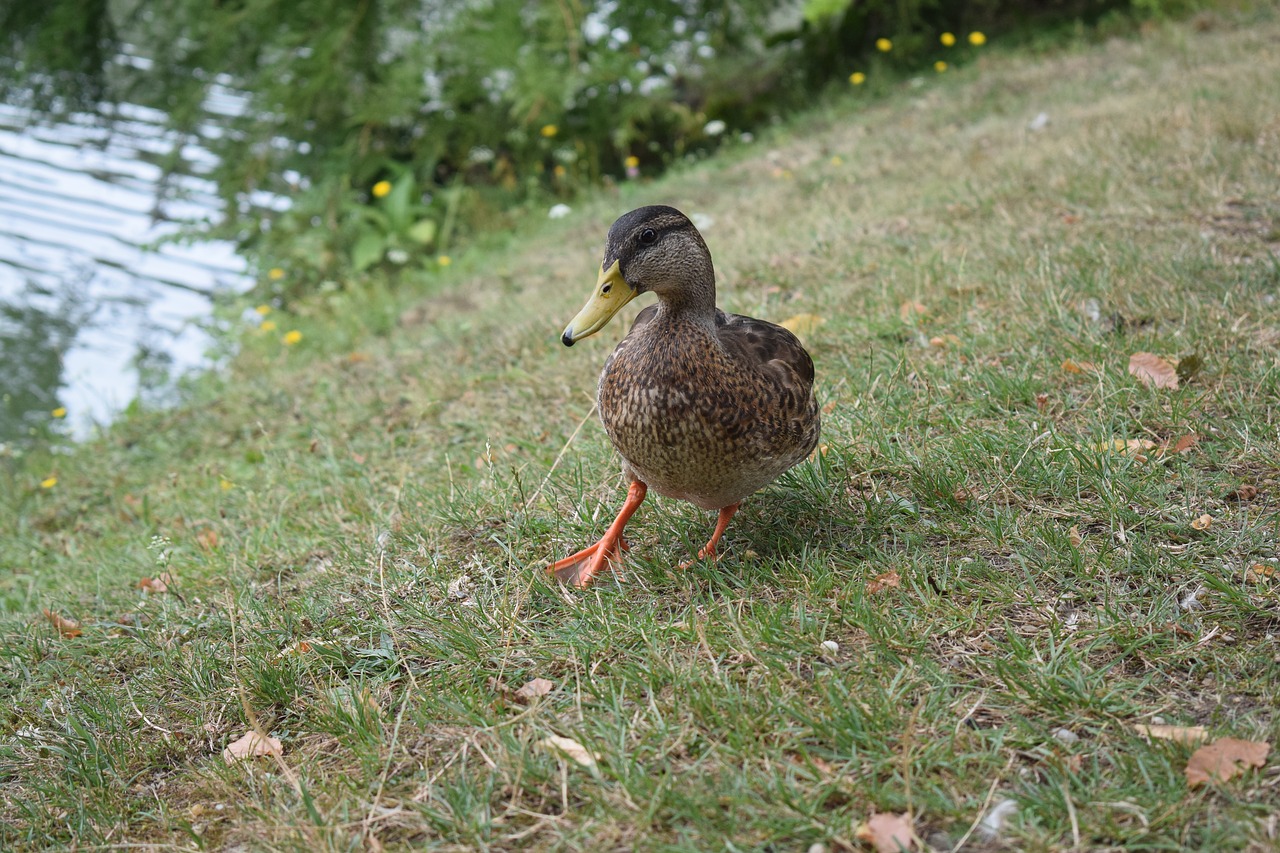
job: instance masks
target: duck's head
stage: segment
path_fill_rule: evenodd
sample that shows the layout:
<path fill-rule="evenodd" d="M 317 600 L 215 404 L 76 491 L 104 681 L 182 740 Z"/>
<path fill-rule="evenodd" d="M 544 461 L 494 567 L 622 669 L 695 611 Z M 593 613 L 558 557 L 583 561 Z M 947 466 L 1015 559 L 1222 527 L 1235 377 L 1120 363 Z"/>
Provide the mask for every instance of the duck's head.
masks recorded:
<path fill-rule="evenodd" d="M 715 308 L 714 274 L 710 254 L 702 237 L 689 218 L 675 208 L 658 205 L 638 208 L 620 217 L 610 228 L 596 288 L 590 300 L 565 329 L 561 340 L 567 347 L 603 328 L 623 306 L 641 293 L 652 291 L 667 305 L 674 308 Z"/>

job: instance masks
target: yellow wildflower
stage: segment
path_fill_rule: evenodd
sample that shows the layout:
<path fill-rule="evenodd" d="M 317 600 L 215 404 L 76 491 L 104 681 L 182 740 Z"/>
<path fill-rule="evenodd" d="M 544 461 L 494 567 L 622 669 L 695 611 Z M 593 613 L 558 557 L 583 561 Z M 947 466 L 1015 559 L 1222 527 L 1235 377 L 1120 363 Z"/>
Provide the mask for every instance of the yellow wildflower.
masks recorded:
<path fill-rule="evenodd" d="M 863 72 L 857 71 L 859 72 L 854 72 L 849 76 L 849 80 L 852 85 L 858 86 L 863 84 L 866 80 L 866 76 Z"/>
<path fill-rule="evenodd" d="M 264 332 L 271 332 L 277 329 L 277 325 L 275 321 L 267 320 L 260 325 L 260 329 Z"/>
<path fill-rule="evenodd" d="M 839 166 L 843 164 L 843 159 L 838 155 L 832 156 L 830 161 L 831 165 L 835 166 Z"/>
<path fill-rule="evenodd" d="M 558 127 L 554 124 L 545 124 L 540 131 L 541 135 L 545 138 L 552 138 L 556 136 L 558 132 Z"/>
<path fill-rule="evenodd" d="M 381 180 L 374 184 L 371 190 L 372 194 L 375 198 L 380 198 L 384 197 L 390 193 L 392 189 L 392 186 L 390 182 L 386 180 Z"/>
<path fill-rule="evenodd" d="M 41 481 L 40 486 L 43 489 L 51 489 L 56 486 L 58 481 L 56 476 L 51 476 Z"/>
<path fill-rule="evenodd" d="M 553 172 L 556 177 L 562 177 L 566 174 L 566 170 L 564 166 L 558 163 L 554 168 Z"/>
<path fill-rule="evenodd" d="M 285 272 L 282 268 L 274 267 L 269 270 L 268 277 L 271 281 L 279 281 L 285 276 Z"/>
<path fill-rule="evenodd" d="M 222 477 L 219 482 L 220 488 L 224 491 L 228 491 L 235 487 L 234 486 L 233 482 L 226 478 Z"/>
<path fill-rule="evenodd" d="M 290 346 L 296 344 L 302 340 L 303 336 L 301 332 L 295 329 L 287 332 L 283 337 L 283 341 L 285 345 Z"/>
<path fill-rule="evenodd" d="M 940 43 L 944 46 L 949 47 L 954 46 L 956 42 L 956 38 L 954 34 L 950 32 L 943 32 L 940 37 Z"/>
<path fill-rule="evenodd" d="M 974 31 L 969 34 L 968 39 L 970 44 L 976 46 L 983 46 L 986 42 L 986 37 L 981 31 Z"/>
<path fill-rule="evenodd" d="M 271 313 L 273 309 L 269 305 L 263 304 L 258 306 L 254 309 L 257 314 L 261 316 L 265 316 Z"/>
<path fill-rule="evenodd" d="M 445 255 L 440 255 L 437 259 L 438 264 L 443 267 L 449 266 L 452 262 L 451 256 Z"/>
<path fill-rule="evenodd" d="M 948 67 L 947 63 L 940 60 L 934 63 L 934 67 L 936 72 L 941 73 L 947 71 Z"/>
<path fill-rule="evenodd" d="M 639 156 L 631 155 L 625 158 L 624 164 L 626 168 L 638 168 L 640 161 L 638 157 Z"/>
<path fill-rule="evenodd" d="M 881 37 L 876 40 L 875 45 L 876 49 L 882 52 L 889 52 L 892 48 L 892 43 L 890 39 Z"/>
<path fill-rule="evenodd" d="M 67 409 L 64 407 L 58 407 L 51 411 L 51 417 L 59 419 L 64 418 L 67 414 Z"/>

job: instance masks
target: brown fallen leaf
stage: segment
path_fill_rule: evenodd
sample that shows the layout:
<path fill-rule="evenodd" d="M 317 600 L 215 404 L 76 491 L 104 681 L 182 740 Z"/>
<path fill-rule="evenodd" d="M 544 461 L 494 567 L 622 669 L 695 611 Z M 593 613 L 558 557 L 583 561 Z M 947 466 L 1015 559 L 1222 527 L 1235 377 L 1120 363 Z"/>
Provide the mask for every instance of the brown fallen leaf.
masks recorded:
<path fill-rule="evenodd" d="M 855 835 L 858 840 L 868 843 L 879 853 L 898 853 L 912 850 L 914 835 L 910 815 L 904 814 L 879 813 L 872 816 L 857 828 Z"/>
<path fill-rule="evenodd" d="M 1213 521 L 1212 516 L 1206 513 L 1199 516 L 1191 521 L 1191 527 L 1198 531 L 1202 531 L 1206 530 L 1212 525 Z"/>
<path fill-rule="evenodd" d="M 261 736 L 255 731 L 250 731 L 227 746 L 222 752 L 222 756 L 228 764 L 233 764 L 237 761 L 259 756 L 274 754 L 278 755 L 282 754 L 282 744 L 279 739 Z"/>
<path fill-rule="evenodd" d="M 1149 439 L 1114 439 L 1094 446 L 1095 451 L 1117 453 L 1127 455 L 1139 461 L 1146 461 L 1145 451 L 1153 449 L 1157 447 L 1156 443 Z"/>
<path fill-rule="evenodd" d="M 540 741 L 540 745 L 552 751 L 558 752 L 564 756 L 572 759 L 581 765 L 587 767 L 594 767 L 599 759 L 599 755 L 591 752 L 574 739 L 556 735 L 552 735 Z"/>
<path fill-rule="evenodd" d="M 959 346 L 962 340 L 957 336 L 953 334 L 946 334 L 944 335 L 931 337 L 929 340 L 929 345 L 934 348 L 943 349 L 949 347 Z"/>
<path fill-rule="evenodd" d="M 787 329 L 797 336 L 802 338 L 808 336 L 820 326 L 826 322 L 825 318 L 811 313 L 802 313 L 790 317 L 778 324 Z"/>
<path fill-rule="evenodd" d="M 1083 541 L 1083 537 L 1080 532 L 1078 526 L 1074 525 L 1068 530 L 1068 539 L 1070 544 L 1074 547 L 1078 547 Z"/>
<path fill-rule="evenodd" d="M 548 679 L 540 678 L 534 678 L 515 691 L 514 696 L 521 701 L 527 702 L 532 699 L 547 695 L 554 687 L 554 683 Z"/>
<path fill-rule="evenodd" d="M 1061 368 L 1064 372 L 1078 374 L 1095 373 L 1099 370 L 1094 363 L 1087 361 L 1078 361 L 1071 359 L 1067 359 L 1062 362 Z"/>
<path fill-rule="evenodd" d="M 1255 563 L 1246 570 L 1245 577 L 1245 581 L 1255 584 L 1263 584 L 1274 578 L 1276 574 L 1276 566 L 1262 563 Z"/>
<path fill-rule="evenodd" d="M 1194 433 L 1179 437 L 1177 440 L 1164 444 L 1161 449 L 1161 455 L 1180 455 L 1188 452 L 1198 444 L 1200 440 L 1200 436 Z"/>
<path fill-rule="evenodd" d="M 47 609 L 43 609 L 43 613 L 63 638 L 73 638 L 81 635 L 82 631 L 78 622 L 64 617 Z"/>
<path fill-rule="evenodd" d="M 1212 781 L 1226 782 L 1247 768 L 1259 768 L 1265 765 L 1267 756 L 1271 748 L 1270 744 L 1230 738 L 1219 738 L 1212 743 L 1199 748 L 1192 754 L 1184 771 L 1189 786 L 1194 787 Z"/>
<path fill-rule="evenodd" d="M 1149 352 L 1139 352 L 1131 355 L 1129 363 L 1129 372 L 1142 384 L 1152 388 L 1175 390 L 1179 387 L 1178 373 L 1175 365 L 1162 357 Z"/>
<path fill-rule="evenodd" d="M 1255 486 L 1248 484 L 1244 484 L 1224 495 L 1225 499 L 1231 501 L 1247 502 L 1256 498 L 1258 494 L 1258 490 Z"/>
<path fill-rule="evenodd" d="M 216 549 L 218 545 L 219 539 L 217 532 L 210 528 L 204 528 L 197 533 L 195 537 L 198 545 L 205 551 L 210 551 Z"/>
<path fill-rule="evenodd" d="M 1149 738 L 1162 739 L 1184 744 L 1194 744 L 1207 739 L 1208 735 L 1205 726 L 1192 726 L 1188 727 L 1171 725 L 1153 724 L 1134 724 L 1133 728 L 1136 732 Z"/>
<path fill-rule="evenodd" d="M 900 319 L 904 322 L 911 323 L 922 317 L 927 316 L 928 310 L 925 305 L 918 301 L 909 300 L 902 303 L 899 309 L 899 313 Z"/>
<path fill-rule="evenodd" d="M 169 589 L 169 585 L 173 583 L 173 577 L 169 572 L 164 572 L 154 578 L 143 578 L 137 583 L 137 588 L 150 593 L 166 593 Z"/>
<path fill-rule="evenodd" d="M 868 595 L 873 595 L 878 593 L 885 589 L 899 587 L 900 583 L 900 577 L 896 570 L 891 570 L 877 576 L 867 583 L 866 591 Z"/>

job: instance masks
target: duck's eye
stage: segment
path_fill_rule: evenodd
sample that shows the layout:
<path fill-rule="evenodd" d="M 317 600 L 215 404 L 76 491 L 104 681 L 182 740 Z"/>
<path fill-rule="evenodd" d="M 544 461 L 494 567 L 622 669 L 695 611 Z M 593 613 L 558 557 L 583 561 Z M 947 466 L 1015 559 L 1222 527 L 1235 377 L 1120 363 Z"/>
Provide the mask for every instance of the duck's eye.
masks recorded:
<path fill-rule="evenodd" d="M 640 243 L 644 245 L 651 245 L 656 242 L 657 238 L 656 232 L 653 229 L 647 228 L 640 233 L 639 238 Z"/>
<path fill-rule="evenodd" d="M 601 294 L 606 295 L 611 292 L 612 284 L 610 283 L 605 283 L 601 289 Z"/>

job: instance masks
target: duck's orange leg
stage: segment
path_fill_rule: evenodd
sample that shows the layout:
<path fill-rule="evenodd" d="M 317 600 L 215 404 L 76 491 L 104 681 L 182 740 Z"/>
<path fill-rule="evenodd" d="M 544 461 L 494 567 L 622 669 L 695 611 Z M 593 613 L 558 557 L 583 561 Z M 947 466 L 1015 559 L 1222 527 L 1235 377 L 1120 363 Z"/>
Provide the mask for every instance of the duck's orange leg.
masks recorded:
<path fill-rule="evenodd" d="M 599 541 L 577 553 L 556 562 L 547 568 L 560 581 L 584 588 L 589 585 L 594 576 L 606 567 L 613 568 L 620 560 L 620 552 L 628 548 L 622 534 L 626 524 L 645 498 L 647 491 L 646 485 L 638 480 L 633 480 L 625 501 L 616 518 Z"/>
<path fill-rule="evenodd" d="M 710 539 L 704 547 L 699 551 L 696 559 L 688 561 L 679 567 L 683 569 L 689 569 L 695 562 L 709 557 L 713 560 L 718 559 L 716 548 L 730 521 L 740 507 L 740 503 L 721 508 L 715 529 Z"/>

